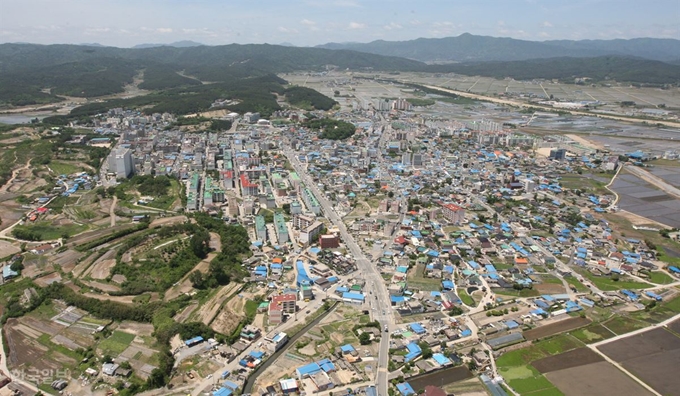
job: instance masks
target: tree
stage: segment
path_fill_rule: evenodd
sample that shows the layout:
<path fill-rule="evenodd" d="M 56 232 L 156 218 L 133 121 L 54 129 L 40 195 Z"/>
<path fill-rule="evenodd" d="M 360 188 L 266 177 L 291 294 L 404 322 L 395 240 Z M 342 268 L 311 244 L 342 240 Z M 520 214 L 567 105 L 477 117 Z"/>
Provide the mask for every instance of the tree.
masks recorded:
<path fill-rule="evenodd" d="M 10 269 L 13 271 L 17 272 L 21 272 L 24 268 L 24 266 L 21 260 L 18 260 L 11 264 Z"/>
<path fill-rule="evenodd" d="M 358 337 L 361 345 L 367 345 L 371 343 L 370 334 L 367 332 L 362 332 L 360 336 Z"/>
<path fill-rule="evenodd" d="M 393 198 L 394 197 L 394 193 L 393 191 L 389 191 L 387 195 L 388 195 L 389 198 Z"/>
<path fill-rule="evenodd" d="M 203 275 L 200 271 L 196 270 L 190 274 L 189 279 L 191 282 L 193 287 L 199 289 L 201 289 L 205 287 L 205 279 Z"/>
<path fill-rule="evenodd" d="M 160 388 L 160 387 L 164 386 L 167 381 L 167 376 L 163 371 L 156 367 L 151 373 L 147 380 L 147 388 L 150 389 Z"/>
<path fill-rule="evenodd" d="M 195 231 L 190 240 L 190 246 L 193 253 L 198 257 L 202 259 L 205 258 L 210 250 L 209 244 L 210 242 L 210 236 L 207 230 L 203 229 L 198 229 L 200 230 Z"/>
<path fill-rule="evenodd" d="M 453 306 L 449 311 L 449 315 L 452 316 L 456 316 L 460 315 L 464 312 L 463 309 L 457 306 Z"/>

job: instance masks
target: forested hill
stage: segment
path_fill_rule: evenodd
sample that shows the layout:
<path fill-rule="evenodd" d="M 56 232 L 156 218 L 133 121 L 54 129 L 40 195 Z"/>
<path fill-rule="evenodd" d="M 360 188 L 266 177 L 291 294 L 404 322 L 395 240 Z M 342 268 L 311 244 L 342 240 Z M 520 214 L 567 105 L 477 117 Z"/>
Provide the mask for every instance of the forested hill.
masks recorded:
<path fill-rule="evenodd" d="M 137 49 L 126 49 L 110 47 L 62 45 L 2 44 L 0 50 L 0 104 L 17 106 L 61 101 L 56 95 L 95 97 L 123 92 L 125 85 L 133 82 L 134 76 L 143 71 L 144 81 L 139 88 L 154 90 L 177 88 L 200 84 L 200 81 L 215 83 L 234 83 L 242 79 L 298 70 L 325 70 L 327 65 L 333 65 L 342 69 L 361 70 L 418 70 L 426 65 L 416 61 L 350 51 L 338 51 L 310 48 L 300 48 L 269 45 L 246 45 L 206 46 L 178 48 L 169 46 Z"/>
<path fill-rule="evenodd" d="M 641 38 L 626 40 L 557 40 L 540 42 L 501 37 L 480 36 L 466 33 L 456 37 L 434 38 L 422 38 L 405 41 L 389 41 L 379 40 L 367 43 L 330 43 L 318 46 L 320 48 L 352 50 L 383 55 L 402 57 L 425 62 L 442 61 L 469 62 L 502 61 L 512 61 L 542 58 L 569 57 L 595 57 L 609 55 L 635 57 L 640 57 L 653 60 L 670 61 L 677 59 L 680 52 L 680 40 L 671 39 Z"/>
<path fill-rule="evenodd" d="M 102 58 L 118 58 L 133 61 L 143 66 L 145 62 L 151 62 L 172 65 L 198 72 L 212 68 L 248 64 L 248 69 L 277 73 L 295 70 L 314 70 L 329 65 L 352 69 L 373 68 L 377 70 L 408 70 L 420 67 L 422 63 L 401 58 L 383 56 L 346 50 L 336 51 L 326 49 L 290 47 L 264 44 L 184 47 L 180 48 L 167 46 L 148 48 L 129 49 L 123 48 L 68 45 L 0 44 L 0 73 L 29 69 Z"/>
<path fill-rule="evenodd" d="M 431 65 L 428 69 L 433 72 L 450 73 L 456 73 L 466 75 L 475 75 L 502 78 L 510 77 L 519 80 L 544 79 L 556 79 L 569 83 L 574 83 L 575 78 L 588 77 L 592 82 L 611 80 L 609 81 L 628 82 L 660 86 L 666 84 L 676 85 L 680 83 L 680 66 L 662 62 L 637 58 L 608 56 L 592 58 L 558 58 L 505 62 L 483 62 L 459 64 L 437 65 Z"/>

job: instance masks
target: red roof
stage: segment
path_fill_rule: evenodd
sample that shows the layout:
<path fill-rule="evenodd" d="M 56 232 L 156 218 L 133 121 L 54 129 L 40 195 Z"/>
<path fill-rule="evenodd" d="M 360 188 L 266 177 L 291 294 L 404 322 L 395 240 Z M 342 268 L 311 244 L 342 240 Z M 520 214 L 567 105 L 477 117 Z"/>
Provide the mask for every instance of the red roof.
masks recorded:
<path fill-rule="evenodd" d="M 272 297 L 272 300 L 270 305 L 272 304 L 277 305 L 282 302 L 296 301 L 298 299 L 297 298 L 296 294 L 292 293 L 286 293 L 288 294 L 277 295 Z"/>
<path fill-rule="evenodd" d="M 258 187 L 258 185 L 250 182 L 250 181 L 245 174 L 241 174 L 240 179 L 242 187 L 248 188 L 249 187 Z"/>
<path fill-rule="evenodd" d="M 456 211 L 463 210 L 463 208 L 457 205 L 453 204 L 444 204 L 442 206 L 452 211 Z"/>
<path fill-rule="evenodd" d="M 402 236 L 399 236 L 393 241 L 399 244 L 407 244 L 409 243 L 407 239 Z"/>

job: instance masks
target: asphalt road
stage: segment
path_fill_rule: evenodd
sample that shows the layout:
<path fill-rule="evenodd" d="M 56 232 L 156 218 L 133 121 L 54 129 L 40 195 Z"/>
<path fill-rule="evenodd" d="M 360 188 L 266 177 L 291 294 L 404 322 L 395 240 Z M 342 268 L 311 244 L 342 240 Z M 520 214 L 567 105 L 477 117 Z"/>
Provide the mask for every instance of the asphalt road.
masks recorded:
<path fill-rule="evenodd" d="M 342 220 L 324 194 L 319 189 L 292 150 L 286 148 L 284 152 L 290 160 L 292 165 L 304 183 L 313 193 L 317 199 L 325 215 L 338 229 L 347 249 L 355 259 L 358 270 L 366 281 L 366 286 L 372 293 L 367 296 L 373 308 L 373 319 L 378 321 L 382 327 L 387 327 L 387 332 L 383 331 L 379 348 L 376 383 L 379 395 L 387 396 L 388 378 L 389 336 L 391 331 L 394 327 L 395 322 L 391 307 L 389 295 L 384 285 L 382 277 L 376 267 L 366 257 L 352 236 L 347 230 Z"/>

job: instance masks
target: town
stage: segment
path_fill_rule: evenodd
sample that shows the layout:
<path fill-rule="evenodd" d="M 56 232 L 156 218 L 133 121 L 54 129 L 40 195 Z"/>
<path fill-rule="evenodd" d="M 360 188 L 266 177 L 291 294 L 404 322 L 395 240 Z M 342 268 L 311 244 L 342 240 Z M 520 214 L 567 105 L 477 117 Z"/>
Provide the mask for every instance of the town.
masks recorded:
<path fill-rule="evenodd" d="M 562 133 L 559 126 L 572 120 L 571 116 L 539 111 L 528 114 L 478 101 L 417 106 L 406 98 L 372 97 L 373 83 L 422 98 L 419 89 L 364 77 L 354 79 L 329 73 L 314 77 L 329 90 L 356 92 L 332 111 L 285 109 L 264 117 L 254 111 L 242 114 L 220 110 L 216 128 L 204 116 L 180 117 L 168 113 L 148 115 L 118 107 L 94 118 L 94 126 L 69 136 L 68 147 L 103 147 L 111 149 L 98 172 L 69 169 L 55 177 L 47 190 L 24 203 L 14 224 L 0 233 L 7 241 L 26 241 L 21 249 L 5 241 L 9 258 L 3 267 L 3 282 L 19 284 L 26 277 L 42 287 L 64 282 L 73 294 L 137 306 L 182 301 L 166 318 L 181 323 L 200 322 L 203 328 L 187 326 L 169 339 L 173 373 L 161 394 L 229 396 L 239 394 L 364 394 L 369 395 L 524 394 L 533 390 L 553 394 L 578 386 L 600 389 L 609 381 L 641 394 L 672 394 L 653 378 L 660 372 L 670 374 L 669 354 L 651 368 L 624 360 L 622 351 L 649 326 L 671 338 L 676 336 L 658 326 L 666 325 L 677 333 L 680 274 L 679 252 L 658 245 L 678 246 L 677 216 L 653 221 L 620 209 L 621 193 L 612 188 L 616 179 L 636 175 L 679 203 L 677 190 L 651 172 L 677 165 L 677 147 L 637 147 L 602 144 L 576 133 Z M 21 344 L 37 357 L 41 348 L 53 348 L 52 360 L 46 355 L 35 363 L 9 354 L 12 368 L 51 370 L 64 355 L 75 377 L 51 378 L 49 387 L 76 396 L 91 388 L 109 394 L 129 386 L 135 377 L 147 381 L 164 362 L 152 335 L 158 337 L 158 317 L 149 324 L 104 319 L 56 298 L 25 317 L 9 319 L 3 328 L 14 355 Z M 246 232 L 247 246 L 237 252 L 242 279 L 220 273 L 215 262 L 226 260 L 225 243 L 239 224 Z M 41 222 L 62 219 L 62 234 L 47 236 L 36 229 Z M 196 260 L 188 267 L 176 260 L 181 248 L 196 251 Z M 30 378 L 15 375 L 10 386 L 31 389 Z M 18 304 L 28 311 L 35 289 L 27 288 Z M 529 121 L 542 126 L 540 134 L 522 127 Z M 601 379 L 591 372 L 602 366 L 612 369 Z M 71 134 L 65 126 L 42 133 Z M 564 358 L 564 363 L 549 365 L 546 361 Z M 235 279 L 220 284 L 220 275 Z M 348 136 L 337 136 L 348 125 Z M 569 384 L 577 374 L 580 384 Z"/>

